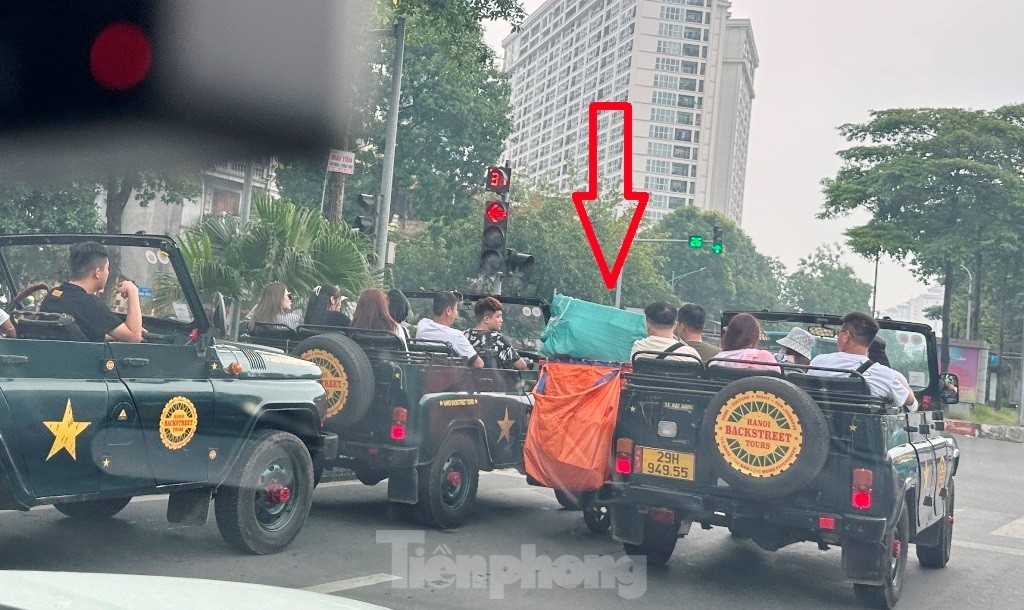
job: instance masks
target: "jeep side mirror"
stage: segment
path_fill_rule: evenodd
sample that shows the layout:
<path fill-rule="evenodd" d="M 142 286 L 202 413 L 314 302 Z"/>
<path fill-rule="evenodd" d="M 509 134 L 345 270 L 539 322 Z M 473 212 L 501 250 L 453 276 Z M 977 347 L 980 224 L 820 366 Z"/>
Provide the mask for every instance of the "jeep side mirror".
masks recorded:
<path fill-rule="evenodd" d="M 939 384 L 939 392 L 941 401 L 946 404 L 957 404 L 959 401 L 959 385 L 957 375 L 949 373 L 944 373 L 940 375 Z"/>
<path fill-rule="evenodd" d="M 215 308 L 211 322 L 215 338 L 223 338 L 227 335 L 226 324 L 226 308 L 224 298 L 222 294 L 218 292 L 215 297 Z"/>

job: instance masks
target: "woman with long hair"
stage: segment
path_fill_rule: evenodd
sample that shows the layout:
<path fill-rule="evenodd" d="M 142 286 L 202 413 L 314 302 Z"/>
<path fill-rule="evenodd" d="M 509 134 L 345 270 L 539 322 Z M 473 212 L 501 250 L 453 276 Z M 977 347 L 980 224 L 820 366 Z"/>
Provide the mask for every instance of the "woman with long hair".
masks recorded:
<path fill-rule="evenodd" d="M 391 315 L 389 309 L 389 302 L 387 294 L 379 289 L 370 289 L 363 292 L 357 302 L 355 311 L 352 318 L 351 327 L 363 329 L 391 332 L 402 340 L 403 348 L 406 344 L 403 333 L 399 325 Z"/>
<path fill-rule="evenodd" d="M 327 326 L 349 326 L 351 321 L 341 310 L 342 304 L 345 299 L 341 294 L 338 286 L 331 284 L 324 284 L 315 287 L 307 305 L 304 323 L 308 325 Z"/>
<path fill-rule="evenodd" d="M 758 320 L 749 313 L 739 313 L 730 320 L 722 337 L 721 344 L 722 350 L 713 360 L 709 362 L 709 366 L 723 366 L 732 368 L 781 371 L 772 352 L 759 348 L 761 332 Z M 754 362 L 731 362 L 738 360 Z"/>
<path fill-rule="evenodd" d="M 292 310 L 291 294 L 283 283 L 276 281 L 272 281 L 266 285 L 261 294 L 259 301 L 252 311 L 247 325 L 250 332 L 254 331 L 256 323 L 266 323 L 284 325 L 295 330 L 302 322 L 301 316 Z"/>

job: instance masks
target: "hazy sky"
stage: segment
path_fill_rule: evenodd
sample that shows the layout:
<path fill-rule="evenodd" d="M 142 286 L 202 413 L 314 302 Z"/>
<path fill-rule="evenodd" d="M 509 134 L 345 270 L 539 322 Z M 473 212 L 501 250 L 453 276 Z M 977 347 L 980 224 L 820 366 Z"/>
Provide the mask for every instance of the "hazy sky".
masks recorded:
<path fill-rule="evenodd" d="M 841 123 L 866 121 L 871 110 L 895 107 L 966 107 L 986 109 L 1024 101 L 1024 46 L 1021 42 L 1020 24 L 1024 23 L 1024 3 L 1007 0 L 863 0 L 854 3 L 836 0 L 733 0 L 732 16 L 751 19 L 760 60 L 756 78 L 742 226 L 762 253 L 780 258 L 791 270 L 818 245 L 843 241 L 842 231 L 865 221 L 866 216 L 819 222 L 814 217 L 822 202 L 820 179 L 833 175 L 840 165 L 835 153 L 847 145 L 835 130 Z M 878 308 L 884 309 L 919 294 L 925 288 L 897 263 L 883 259 L 879 273 Z M 507 23 L 487 23 L 487 40 L 502 55 L 500 41 L 511 31 Z M 848 259 L 863 280 L 872 283 L 874 263 L 849 254 Z M 528 14 L 541 5 L 543 0 L 523 0 Z"/>

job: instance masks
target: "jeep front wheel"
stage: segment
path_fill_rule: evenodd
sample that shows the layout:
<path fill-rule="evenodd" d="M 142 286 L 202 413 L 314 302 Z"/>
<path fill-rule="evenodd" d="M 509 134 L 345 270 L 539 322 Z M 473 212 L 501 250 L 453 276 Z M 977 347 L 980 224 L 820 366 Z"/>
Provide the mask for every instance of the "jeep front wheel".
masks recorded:
<path fill-rule="evenodd" d="M 415 508 L 421 520 L 427 525 L 443 529 L 451 529 L 464 524 L 475 502 L 479 478 L 477 462 L 477 448 L 471 438 L 464 434 L 456 433 L 447 438 L 432 463 L 420 470 L 419 500 Z"/>
<path fill-rule="evenodd" d="M 236 468 L 217 492 L 215 502 L 216 521 L 223 538 L 234 547 L 242 551 L 262 555 L 280 551 L 293 540 L 306 520 L 311 506 L 314 479 L 312 459 L 305 445 L 291 433 L 274 430 L 257 430 L 246 444 Z"/>
<path fill-rule="evenodd" d="M 112 518 L 129 504 L 131 497 L 118 498 L 54 504 L 54 508 L 63 514 L 74 519 L 94 521 Z"/>
<path fill-rule="evenodd" d="M 857 600 L 865 607 L 888 609 L 893 608 L 899 599 L 902 589 L 904 574 L 907 562 L 909 539 L 909 519 L 907 507 L 905 504 L 901 511 L 895 528 L 885 538 L 880 551 L 883 556 L 879 558 L 881 564 L 887 567 L 882 584 L 877 585 L 859 584 L 854 584 L 854 589 Z"/>

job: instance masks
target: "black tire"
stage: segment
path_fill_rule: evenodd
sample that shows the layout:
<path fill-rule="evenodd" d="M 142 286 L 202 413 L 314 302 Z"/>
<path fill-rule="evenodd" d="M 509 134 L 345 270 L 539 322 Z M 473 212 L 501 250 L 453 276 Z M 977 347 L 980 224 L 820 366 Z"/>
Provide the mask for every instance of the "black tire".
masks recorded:
<path fill-rule="evenodd" d="M 244 552 L 261 555 L 279 552 L 295 538 L 307 518 L 311 505 L 314 479 L 312 462 L 306 446 L 295 436 L 290 433 L 276 430 L 257 430 L 247 442 L 238 463 L 223 485 L 217 490 L 215 501 L 216 522 L 223 537 L 230 545 Z"/>
<path fill-rule="evenodd" d="M 881 551 L 886 556 L 881 558 L 888 567 L 883 584 L 878 585 L 854 584 L 854 590 L 858 602 L 865 607 L 890 609 L 895 606 L 901 594 L 909 547 L 909 517 L 907 507 L 905 503 L 894 530 L 887 535 Z M 900 541 L 899 553 L 893 557 L 894 543 L 896 539 Z"/>
<path fill-rule="evenodd" d="M 363 484 L 369 486 L 373 486 L 388 478 L 388 472 L 384 470 L 378 470 L 362 467 L 354 467 L 354 473 L 357 479 Z"/>
<path fill-rule="evenodd" d="M 326 427 L 337 432 L 342 431 L 361 420 L 367 413 L 375 393 L 375 377 L 370 361 L 360 346 L 351 339 L 339 333 L 318 335 L 304 340 L 292 350 L 295 356 L 318 365 L 322 370 L 324 378 L 322 382 L 328 395 L 329 409 L 327 415 Z"/>
<path fill-rule="evenodd" d="M 74 519 L 96 521 L 112 518 L 127 506 L 132 497 L 106 499 L 54 504 L 54 508 L 63 514 Z"/>
<path fill-rule="evenodd" d="M 572 511 L 578 511 L 583 509 L 583 505 L 578 496 L 566 491 L 558 489 L 554 489 L 554 494 L 557 501 L 564 509 Z"/>
<path fill-rule="evenodd" d="M 447 438 L 431 463 L 421 468 L 419 474 L 419 501 L 416 505 L 416 513 L 421 522 L 428 526 L 443 529 L 453 529 L 465 523 L 474 506 L 479 480 L 477 460 L 477 448 L 472 438 L 464 434 L 454 433 Z"/>
<path fill-rule="evenodd" d="M 953 532 L 953 522 L 955 503 L 955 491 L 954 482 L 951 478 L 948 488 L 945 504 L 946 509 L 941 521 L 933 526 L 940 528 L 939 538 L 936 544 L 927 546 L 919 544 L 916 545 L 916 552 L 919 563 L 924 567 L 933 568 L 945 568 L 951 556 L 951 544 Z"/>
<path fill-rule="evenodd" d="M 596 493 L 589 493 L 584 495 L 583 500 L 583 514 L 585 523 L 592 532 L 597 533 L 604 533 L 611 527 L 611 516 L 608 506 L 596 500 Z"/>
<path fill-rule="evenodd" d="M 709 460 L 716 475 L 741 492 L 759 498 L 777 498 L 789 495 L 804 487 L 817 477 L 827 461 L 830 435 L 827 420 L 815 401 L 804 391 L 786 380 L 768 377 L 749 377 L 730 382 L 712 398 L 704 414 L 701 432 L 703 452 Z M 769 435 L 773 438 L 751 438 L 740 432 Z M 762 423 L 764 427 L 742 425 L 749 422 Z M 775 440 L 780 434 L 791 441 Z"/>
<path fill-rule="evenodd" d="M 671 557 L 677 544 L 679 526 L 678 521 L 672 525 L 655 523 L 649 520 L 645 521 L 643 542 L 636 544 L 623 543 L 623 547 L 626 553 L 635 561 L 645 561 L 649 567 L 657 567 L 664 566 Z"/>

